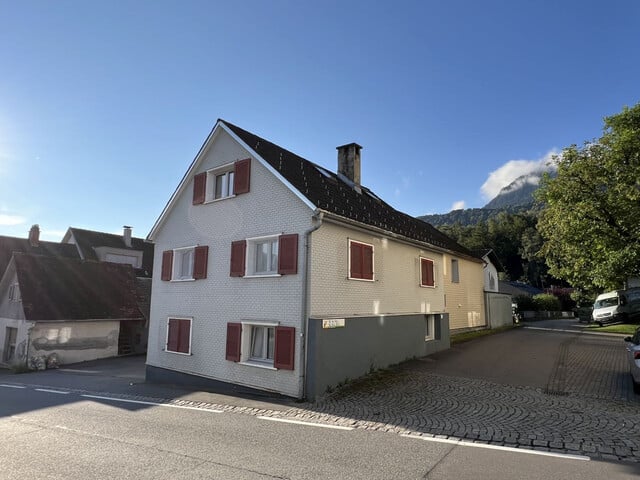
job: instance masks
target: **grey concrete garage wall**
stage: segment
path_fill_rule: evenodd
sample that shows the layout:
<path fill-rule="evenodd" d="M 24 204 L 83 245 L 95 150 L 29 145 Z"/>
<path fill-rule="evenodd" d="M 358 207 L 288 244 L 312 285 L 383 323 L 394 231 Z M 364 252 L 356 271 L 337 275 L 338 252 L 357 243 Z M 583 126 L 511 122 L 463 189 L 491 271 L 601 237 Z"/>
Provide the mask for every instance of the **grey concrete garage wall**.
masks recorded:
<path fill-rule="evenodd" d="M 358 378 L 374 369 L 383 368 L 416 357 L 422 357 L 450 347 L 449 326 L 448 314 L 415 314 L 399 316 L 381 316 L 346 318 L 343 328 L 323 328 L 323 319 L 310 319 L 308 333 L 306 396 L 311 400 L 327 391 L 327 388 L 349 379 Z M 429 319 L 433 322 L 433 332 L 428 331 Z M 425 340 L 426 335 L 432 336 L 434 339 Z"/>
<path fill-rule="evenodd" d="M 488 328 L 497 328 L 499 327 L 513 324 L 512 298 L 510 294 L 491 292 L 485 292 L 485 301 L 486 315 Z"/>

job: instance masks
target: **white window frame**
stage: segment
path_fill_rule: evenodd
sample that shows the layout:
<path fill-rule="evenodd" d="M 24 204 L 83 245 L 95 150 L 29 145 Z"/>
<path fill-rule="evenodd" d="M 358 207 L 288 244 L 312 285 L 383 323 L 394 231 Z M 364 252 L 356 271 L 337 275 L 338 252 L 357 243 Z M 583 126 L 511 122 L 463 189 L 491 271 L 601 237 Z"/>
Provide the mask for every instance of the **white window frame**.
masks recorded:
<path fill-rule="evenodd" d="M 9 294 L 9 300 L 13 302 L 19 302 L 21 301 L 21 297 L 19 285 L 18 283 L 14 283 L 9 286 L 8 296 Z"/>
<path fill-rule="evenodd" d="M 223 200 L 235 197 L 234 187 L 235 169 L 235 163 L 229 163 L 207 171 L 206 174 L 205 201 L 204 203 L 209 203 Z M 223 188 L 219 195 L 216 199 L 216 178 L 222 176 L 223 176 Z"/>
<path fill-rule="evenodd" d="M 277 370 L 274 365 L 275 355 L 275 329 L 279 326 L 279 322 L 241 321 L 242 328 L 241 339 L 241 347 L 240 364 L 250 366 L 271 370 Z M 274 333 L 274 343 L 273 347 L 274 359 L 259 359 L 251 356 L 252 350 L 252 332 L 254 328 L 272 328 Z"/>
<path fill-rule="evenodd" d="M 433 314 L 427 314 L 426 317 L 426 325 L 425 342 L 435 340 L 435 315 Z"/>
<path fill-rule="evenodd" d="M 257 237 L 247 238 L 246 243 L 245 272 L 244 278 L 258 278 L 279 277 L 282 275 L 278 273 L 277 259 L 275 265 L 271 265 L 271 270 L 266 272 L 256 272 L 257 256 L 257 246 L 266 242 L 275 243 L 275 248 L 279 250 L 279 240 L 280 234 L 276 234 L 274 235 L 270 235 Z M 271 258 L 270 262 L 273 263 L 273 257 L 269 257 Z"/>
<path fill-rule="evenodd" d="M 375 246 L 372 244 L 354 239 L 349 238 L 348 241 L 348 279 L 351 280 L 369 282 L 375 282 L 376 278 L 375 259 Z M 352 277 L 351 270 L 351 243 L 355 243 L 372 247 L 372 279 L 359 278 Z"/>
<path fill-rule="evenodd" d="M 165 346 L 164 351 L 167 353 L 186 356 L 191 356 L 192 354 L 193 323 L 193 317 L 168 316 L 166 323 Z M 187 320 L 190 322 L 189 327 L 189 349 L 188 353 L 169 350 L 168 340 L 169 338 L 169 326 L 170 320 Z"/>
<path fill-rule="evenodd" d="M 179 282 L 182 281 L 194 281 L 193 274 L 195 262 L 195 246 L 190 246 L 186 247 L 177 248 L 173 250 L 173 255 L 172 270 L 171 281 Z M 191 251 L 191 261 L 189 270 L 190 276 L 182 276 L 181 274 L 183 263 L 183 257 L 185 253 Z"/>
<path fill-rule="evenodd" d="M 421 288 L 430 288 L 435 289 L 437 285 L 436 280 L 436 263 L 434 259 L 427 257 L 423 256 L 419 256 L 419 284 Z M 426 260 L 431 262 L 433 267 L 433 275 L 434 285 L 429 285 L 423 284 L 422 271 L 422 260 Z"/>
<path fill-rule="evenodd" d="M 460 263 L 458 259 L 456 258 L 451 258 L 451 282 L 454 283 L 460 283 Z M 454 269 L 454 263 L 456 267 Z"/>

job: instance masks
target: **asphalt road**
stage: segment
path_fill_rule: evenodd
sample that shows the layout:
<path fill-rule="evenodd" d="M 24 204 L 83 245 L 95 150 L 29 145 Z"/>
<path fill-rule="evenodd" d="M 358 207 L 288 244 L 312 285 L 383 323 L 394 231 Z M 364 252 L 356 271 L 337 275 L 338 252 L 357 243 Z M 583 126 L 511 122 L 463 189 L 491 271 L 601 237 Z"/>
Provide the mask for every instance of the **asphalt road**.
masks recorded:
<path fill-rule="evenodd" d="M 353 479 L 514 479 L 624 479 L 637 478 L 638 469 L 629 464 L 597 462 L 540 452 L 516 452 L 492 449 L 486 445 L 469 446 L 438 439 L 425 439 L 362 429 L 330 428 L 311 423 L 287 423 L 266 419 L 260 416 L 214 410 L 172 407 L 91 397 L 66 389 L 45 389 L 24 384 L 19 388 L 3 383 L 0 387 L 0 478 L 5 479 L 43 478 L 54 479 L 218 479 L 316 479 L 320 478 Z"/>

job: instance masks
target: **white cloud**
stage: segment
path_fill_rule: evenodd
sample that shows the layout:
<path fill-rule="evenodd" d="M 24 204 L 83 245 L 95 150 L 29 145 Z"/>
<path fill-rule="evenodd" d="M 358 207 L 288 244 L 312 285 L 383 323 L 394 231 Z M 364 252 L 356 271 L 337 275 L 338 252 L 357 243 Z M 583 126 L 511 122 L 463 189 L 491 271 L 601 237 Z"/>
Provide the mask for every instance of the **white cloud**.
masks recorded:
<path fill-rule="evenodd" d="M 0 214 L 0 226 L 13 226 L 22 224 L 26 222 L 26 218 L 16 215 L 4 214 Z"/>
<path fill-rule="evenodd" d="M 466 204 L 464 200 L 460 200 L 453 203 L 451 210 L 460 210 L 465 208 L 466 206 Z"/>
<path fill-rule="evenodd" d="M 558 150 L 553 149 L 540 158 L 535 160 L 510 160 L 496 170 L 490 173 L 487 179 L 481 187 L 481 192 L 484 198 L 488 200 L 492 199 L 505 187 L 521 176 L 536 172 L 551 171 L 556 167 L 552 157 L 559 154 Z"/>

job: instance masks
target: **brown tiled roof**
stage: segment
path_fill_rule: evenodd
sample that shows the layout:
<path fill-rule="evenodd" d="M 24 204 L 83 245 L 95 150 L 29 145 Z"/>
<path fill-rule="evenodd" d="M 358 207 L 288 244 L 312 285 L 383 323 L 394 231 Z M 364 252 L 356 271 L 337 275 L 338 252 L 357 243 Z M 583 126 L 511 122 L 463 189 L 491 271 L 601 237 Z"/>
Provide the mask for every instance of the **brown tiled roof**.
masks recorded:
<path fill-rule="evenodd" d="M 144 317 L 138 306 L 134 271 L 130 265 L 104 263 L 57 257 L 52 257 L 15 253 L 14 257 L 19 286 L 26 320 L 76 320 L 99 319 L 143 319 Z"/>
<path fill-rule="evenodd" d="M 356 222 L 378 228 L 414 240 L 456 252 L 470 257 L 477 258 L 473 253 L 427 223 L 393 208 L 378 197 L 370 190 L 362 185 L 360 194 L 342 177 L 293 153 L 224 120 L 220 120 L 233 132 L 277 171 L 316 207 Z"/>
<path fill-rule="evenodd" d="M 45 241 L 39 241 L 37 246 L 32 246 L 28 239 L 19 238 L 4 236 L 0 236 L 0 279 L 4 273 L 13 253 L 23 253 L 56 257 L 75 258 L 80 258 L 75 245 L 71 245 Z"/>
<path fill-rule="evenodd" d="M 132 247 L 127 247 L 124 242 L 123 236 L 119 235 L 70 227 L 72 233 L 78 246 L 86 260 L 99 260 L 94 249 L 101 247 L 107 247 L 135 251 L 143 251 L 143 256 L 142 267 L 136 270 L 136 275 L 144 277 L 151 277 L 153 268 L 154 245 L 141 238 L 132 237 Z"/>

